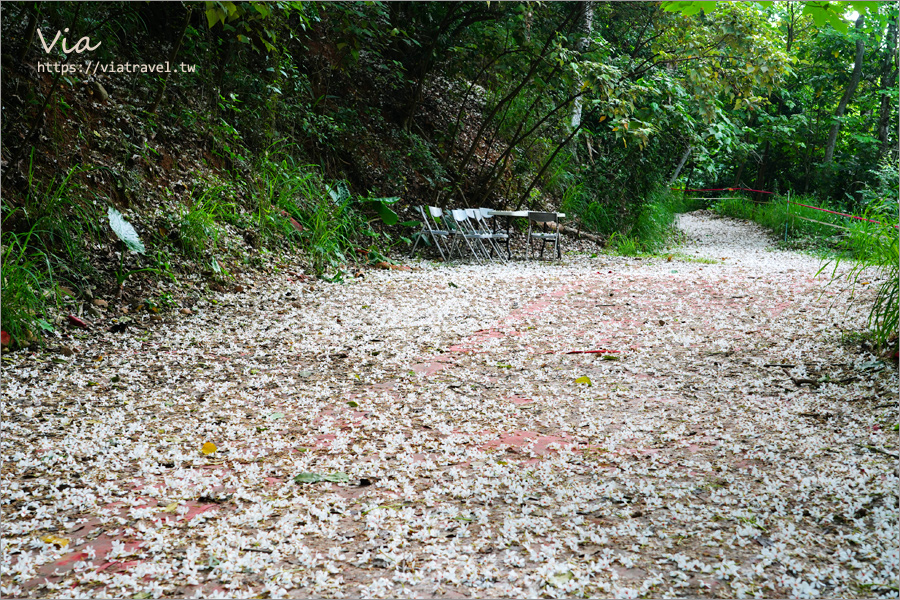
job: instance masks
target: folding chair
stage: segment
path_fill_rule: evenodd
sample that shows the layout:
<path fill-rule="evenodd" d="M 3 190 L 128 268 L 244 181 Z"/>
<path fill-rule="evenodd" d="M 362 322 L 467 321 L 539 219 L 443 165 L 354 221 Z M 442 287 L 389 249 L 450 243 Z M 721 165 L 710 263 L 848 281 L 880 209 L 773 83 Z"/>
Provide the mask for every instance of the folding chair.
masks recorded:
<path fill-rule="evenodd" d="M 480 212 L 476 209 L 468 209 L 463 209 L 467 217 L 467 225 L 471 234 L 474 234 L 476 242 L 475 246 L 483 253 L 486 259 L 490 260 L 492 253 L 491 248 L 493 244 L 490 239 L 491 235 L 489 231 L 485 231 L 483 225 L 479 220 Z"/>
<path fill-rule="evenodd" d="M 414 253 L 416 248 L 421 240 L 426 239 L 426 236 L 430 236 L 438 250 L 443 260 L 447 262 L 450 252 L 450 239 L 456 235 L 453 231 L 440 227 L 440 223 L 443 221 L 444 217 L 442 210 L 436 207 L 428 206 L 426 211 L 426 207 L 422 206 L 418 206 L 417 208 L 422 218 L 422 228 L 418 235 L 415 243 L 410 252 L 411 257 Z M 448 256 L 445 256 L 444 251 L 440 242 L 442 238 L 448 249 Z"/>
<path fill-rule="evenodd" d="M 483 220 L 489 227 L 494 239 L 505 244 L 507 253 L 506 260 L 511 260 L 511 250 L 509 245 L 511 234 L 511 225 L 509 216 L 506 219 L 504 228 L 504 222 L 499 219 L 492 221 L 488 220 L 496 218 L 491 213 L 491 209 L 485 208 L 479 208 Z"/>
<path fill-rule="evenodd" d="M 484 248 L 481 235 L 475 230 L 473 225 L 470 223 L 466 209 L 454 209 L 450 211 L 458 229 L 456 245 L 459 245 L 459 238 L 463 239 L 478 262 L 482 262 L 477 247 L 481 247 L 482 252 L 487 252 Z M 474 246 L 472 240 L 476 242 Z"/>
<path fill-rule="evenodd" d="M 478 231 L 483 235 L 483 239 L 487 241 L 490 246 L 492 253 L 496 254 L 502 261 L 506 260 L 499 251 L 499 243 L 505 243 L 507 248 L 507 253 L 509 256 L 509 245 L 508 247 L 509 236 L 507 232 L 499 230 L 495 227 L 492 227 L 489 221 L 492 217 L 489 213 L 489 209 L 485 208 L 467 209 L 467 213 L 471 210 L 470 218 L 473 218 L 478 225 Z"/>
<path fill-rule="evenodd" d="M 534 212 L 528 211 L 529 228 L 528 233 L 530 259 L 534 254 L 532 242 L 537 241 L 540 243 L 540 258 L 543 258 L 544 246 L 549 243 L 553 245 L 558 259 L 561 259 L 561 250 L 559 245 L 560 237 L 558 218 L 557 213 L 549 212 Z M 554 227 L 551 232 L 548 223 L 553 223 Z"/>

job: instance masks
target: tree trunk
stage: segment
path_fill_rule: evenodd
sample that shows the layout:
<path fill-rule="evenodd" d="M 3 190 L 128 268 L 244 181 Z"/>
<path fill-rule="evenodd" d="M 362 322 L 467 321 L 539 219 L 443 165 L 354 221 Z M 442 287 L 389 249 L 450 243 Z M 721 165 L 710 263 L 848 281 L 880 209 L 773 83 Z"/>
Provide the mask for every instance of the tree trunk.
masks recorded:
<path fill-rule="evenodd" d="M 861 37 L 861 31 L 864 20 L 864 15 L 860 15 L 857 19 L 855 26 L 857 36 L 854 66 L 850 81 L 843 95 L 835 112 L 833 124 L 830 131 L 826 147 L 824 163 L 829 164 L 832 162 L 838 134 L 840 127 L 840 120 L 843 116 L 849 102 L 858 85 L 861 78 L 863 58 L 865 49 L 863 41 Z"/>
<path fill-rule="evenodd" d="M 746 163 L 747 158 L 743 158 L 741 162 L 736 171 L 732 187 L 740 187 L 740 183 Z"/>
<path fill-rule="evenodd" d="M 690 187 L 695 164 L 692 160 L 689 164 L 685 185 L 683 193 L 683 199 L 687 197 L 688 191 Z"/>
<path fill-rule="evenodd" d="M 482 117 L 482 123 L 473 138 L 465 155 L 456 167 L 457 177 L 464 176 L 465 170 L 482 140 L 484 134 L 491 122 L 500 110 L 515 99 L 519 94 L 533 79 L 541 67 L 545 66 L 547 58 L 553 49 L 553 43 L 557 38 L 557 34 L 565 29 L 571 19 L 576 16 L 576 11 L 572 10 L 568 13 L 560 24 L 548 36 L 537 58 L 532 61 L 527 71 L 513 89 L 497 102 L 495 106 Z M 453 181 L 453 189 L 459 188 L 459 181 Z"/>
<path fill-rule="evenodd" d="M 591 0 L 581 2 L 582 8 L 581 18 L 579 27 L 581 35 L 577 44 L 577 49 L 580 55 L 586 53 L 590 46 L 592 30 L 593 14 L 593 4 Z M 573 107 L 570 128 L 575 129 L 580 125 L 582 116 L 582 106 L 581 97 L 578 96 Z"/>
<path fill-rule="evenodd" d="M 672 185 L 676 181 L 682 170 L 687 160 L 691 153 L 692 149 L 692 145 L 688 145 L 688 146 L 668 183 L 668 185 Z"/>
<path fill-rule="evenodd" d="M 898 51 L 898 20 L 891 20 L 888 25 L 887 42 L 887 52 L 883 61 L 881 79 L 881 102 L 879 112 L 878 131 L 878 137 L 880 144 L 878 155 L 878 163 L 890 148 L 889 126 L 892 120 L 896 123 L 895 117 L 896 113 L 892 109 L 889 91 L 897 89 L 898 69 L 895 61 Z"/>
<path fill-rule="evenodd" d="M 19 63 L 23 62 L 33 42 L 37 27 L 38 22 L 43 7 L 37 2 L 32 3 L 29 19 L 23 39 L 22 45 L 19 52 L 18 61 Z"/>

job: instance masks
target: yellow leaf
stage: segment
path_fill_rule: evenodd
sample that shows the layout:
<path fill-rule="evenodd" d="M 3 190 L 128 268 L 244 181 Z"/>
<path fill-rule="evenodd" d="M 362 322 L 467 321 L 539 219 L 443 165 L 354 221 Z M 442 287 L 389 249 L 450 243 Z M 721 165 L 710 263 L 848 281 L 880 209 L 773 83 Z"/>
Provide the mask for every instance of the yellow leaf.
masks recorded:
<path fill-rule="evenodd" d="M 601 122 L 605 120 L 606 118 L 606 116 L 605 115 L 601 115 L 598 120 L 598 122 Z"/>
<path fill-rule="evenodd" d="M 47 534 L 39 539 L 45 543 L 57 545 L 59 547 L 65 547 L 69 544 L 69 540 L 52 534 Z"/>
<path fill-rule="evenodd" d="M 209 455 L 214 453 L 217 449 L 216 445 L 211 442 L 205 442 L 201 448 L 201 453 L 205 455 Z"/>
<path fill-rule="evenodd" d="M 575 383 L 581 384 L 585 384 L 589 386 L 593 385 L 589 377 L 585 376 L 581 376 L 575 380 Z"/>
<path fill-rule="evenodd" d="M 176 512 L 176 511 L 178 507 L 178 502 L 174 502 L 170 504 L 159 510 L 161 511 L 158 512 L 172 513 Z"/>

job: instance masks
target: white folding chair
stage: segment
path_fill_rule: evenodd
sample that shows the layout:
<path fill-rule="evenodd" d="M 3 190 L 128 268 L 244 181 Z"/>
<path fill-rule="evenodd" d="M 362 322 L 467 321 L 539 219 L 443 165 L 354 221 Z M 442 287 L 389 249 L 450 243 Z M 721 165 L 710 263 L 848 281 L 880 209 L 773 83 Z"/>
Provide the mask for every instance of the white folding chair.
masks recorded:
<path fill-rule="evenodd" d="M 467 213 L 465 209 L 454 209 L 450 211 L 458 229 L 456 245 L 458 246 L 460 237 L 467 244 L 473 255 L 479 263 L 482 261 L 478 248 L 480 247 L 482 252 L 486 252 L 483 246 L 481 236 L 470 222 Z"/>
<path fill-rule="evenodd" d="M 508 241 L 509 237 L 507 233 L 492 227 L 488 220 L 492 218 L 487 208 L 480 208 L 478 209 L 467 209 L 467 212 L 477 225 L 477 231 L 482 234 L 482 240 L 486 240 L 491 250 L 491 254 L 496 256 L 502 261 L 506 260 L 499 251 L 499 243 L 506 243 L 507 247 L 507 252 L 509 255 Z"/>
<path fill-rule="evenodd" d="M 529 258 L 533 258 L 534 251 L 532 243 L 536 241 L 540 243 L 540 258 L 543 258 L 544 246 L 549 243 L 553 245 L 557 258 L 561 260 L 560 237 L 558 218 L 557 213 L 549 212 L 533 212 L 528 212 L 529 228 L 528 232 L 529 254 Z M 554 225 L 551 231 L 549 225 L 551 222 Z"/>
<path fill-rule="evenodd" d="M 440 226 L 444 219 L 443 211 L 439 208 L 430 206 L 417 206 L 418 210 L 422 218 L 422 227 L 410 252 L 411 257 L 420 241 L 430 236 L 444 261 L 448 260 L 450 253 L 450 238 L 454 237 L 454 232 Z M 446 257 L 440 240 L 444 240 L 449 254 Z"/>

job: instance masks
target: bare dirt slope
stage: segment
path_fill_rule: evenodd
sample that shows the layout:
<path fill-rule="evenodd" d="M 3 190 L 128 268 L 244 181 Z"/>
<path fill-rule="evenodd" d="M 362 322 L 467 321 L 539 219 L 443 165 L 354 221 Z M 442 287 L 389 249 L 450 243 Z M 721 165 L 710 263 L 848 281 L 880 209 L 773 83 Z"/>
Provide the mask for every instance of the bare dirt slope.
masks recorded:
<path fill-rule="evenodd" d="M 372 272 L 348 285 L 301 282 L 288 273 L 236 293 L 213 293 L 187 316 L 177 312 L 119 333 L 96 332 L 59 341 L 76 354 L 8 354 L 3 361 L 2 590 L 8 596 L 312 596 L 387 597 L 686 596 L 896 596 L 898 567 L 897 370 L 858 350 L 840 330 L 861 330 L 865 315 L 844 290 L 818 275 L 819 261 L 795 253 L 774 251 L 764 233 L 747 224 L 691 213 L 680 220 L 689 241 L 671 260 L 570 255 L 558 262 L 482 266 L 417 264 L 415 270 Z M 217 451 L 200 453 L 208 441 Z"/>

